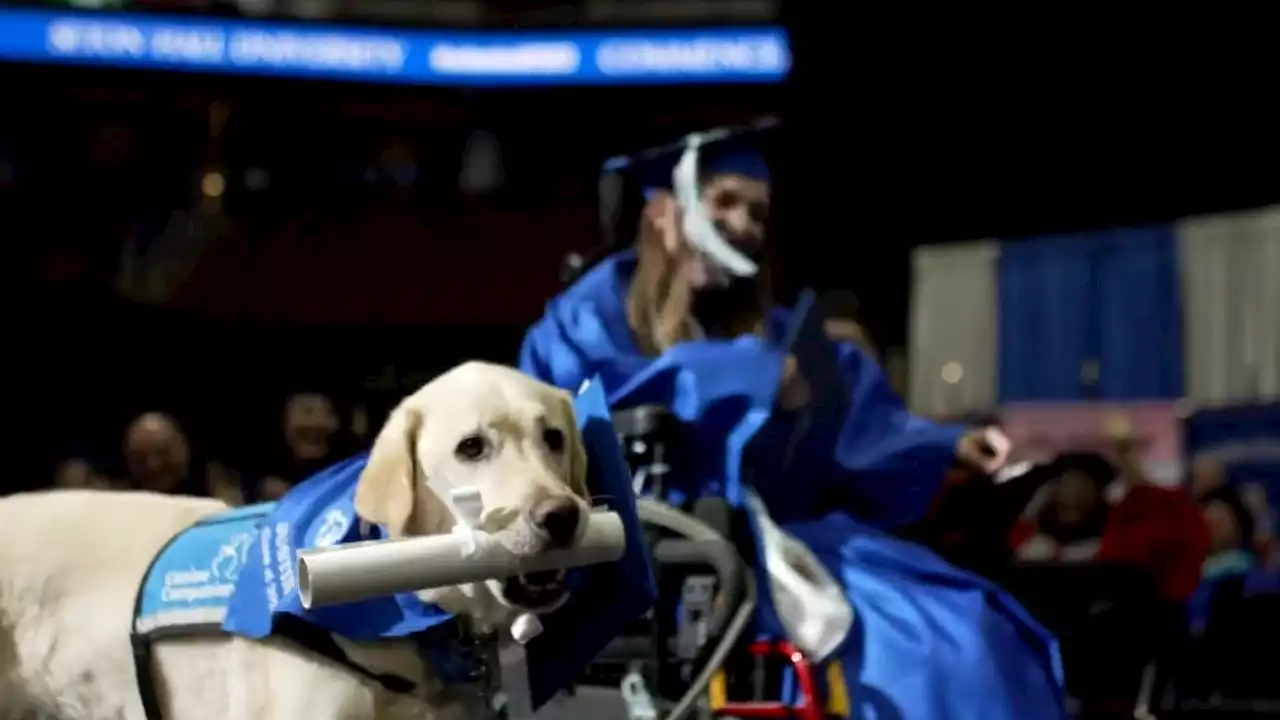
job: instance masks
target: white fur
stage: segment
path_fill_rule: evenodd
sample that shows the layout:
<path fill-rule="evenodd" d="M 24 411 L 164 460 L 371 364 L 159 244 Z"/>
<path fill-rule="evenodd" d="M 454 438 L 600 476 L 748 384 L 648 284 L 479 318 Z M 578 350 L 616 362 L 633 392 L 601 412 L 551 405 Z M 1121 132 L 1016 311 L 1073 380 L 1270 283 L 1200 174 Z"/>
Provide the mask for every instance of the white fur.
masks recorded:
<path fill-rule="evenodd" d="M 129 638 L 136 592 L 150 562 L 169 539 L 198 520 L 226 508 L 222 501 L 146 493 L 84 490 L 29 493 L 0 499 L 0 720 L 144 720 Z M 453 523 L 440 513 L 448 508 L 430 489 L 432 472 L 448 471 L 452 482 L 475 483 L 485 497 L 487 525 L 508 535 L 516 552 L 538 552 L 537 533 L 521 525 L 530 504 L 549 495 L 583 494 L 583 455 L 568 395 L 506 368 L 470 362 L 445 374 L 403 402 L 380 435 L 360 484 L 356 505 L 364 519 L 385 524 L 395 533 L 432 533 Z M 409 643 L 396 641 L 371 645 L 342 644 L 354 661 L 375 672 L 395 674 L 414 681 L 422 690 L 417 697 L 390 693 L 377 684 L 323 658 L 280 641 L 259 642 L 229 636 L 156 640 L 153 670 L 165 720 L 423 720 L 486 717 L 478 693 L 445 691 Z M 492 593 L 493 585 L 430 594 L 488 627 L 507 626 L 518 612 Z M 479 428 L 496 442 L 493 455 L 479 462 L 461 462 L 453 452 L 458 440 Z M 549 452 L 538 443 L 548 422 L 564 429 L 567 447 L 563 453 Z M 416 466 L 408 493 L 398 491 L 396 473 Z"/>

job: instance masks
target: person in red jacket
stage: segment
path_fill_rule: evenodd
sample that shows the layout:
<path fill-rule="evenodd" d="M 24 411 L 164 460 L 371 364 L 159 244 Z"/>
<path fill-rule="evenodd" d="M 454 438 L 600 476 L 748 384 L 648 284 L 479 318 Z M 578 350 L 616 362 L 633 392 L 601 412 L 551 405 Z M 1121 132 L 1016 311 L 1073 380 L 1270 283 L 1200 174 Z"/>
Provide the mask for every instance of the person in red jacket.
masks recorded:
<path fill-rule="evenodd" d="M 1192 595 L 1199 583 L 1201 568 L 1210 550 L 1210 536 L 1200 509 L 1181 488 L 1166 488 L 1151 484 L 1134 456 L 1132 439 L 1125 437 L 1117 440 L 1120 472 L 1126 487 L 1125 496 L 1114 508 L 1106 526 L 1098 559 L 1102 561 L 1139 566 L 1151 573 L 1162 597 L 1168 602 L 1183 603 Z"/>

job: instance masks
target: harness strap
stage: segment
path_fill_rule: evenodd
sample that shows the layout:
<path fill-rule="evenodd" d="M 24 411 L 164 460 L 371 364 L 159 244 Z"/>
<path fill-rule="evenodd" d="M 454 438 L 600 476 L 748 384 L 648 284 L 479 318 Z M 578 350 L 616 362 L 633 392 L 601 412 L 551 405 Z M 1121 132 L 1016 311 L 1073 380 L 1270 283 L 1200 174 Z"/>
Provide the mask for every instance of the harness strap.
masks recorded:
<path fill-rule="evenodd" d="M 130 620 L 130 639 L 135 668 L 136 681 L 145 718 L 149 720 L 162 720 L 160 705 L 153 672 L 152 637 L 137 631 L 137 619 L 142 606 L 147 579 L 154 569 L 156 563 L 184 531 L 178 531 L 156 553 L 148 564 L 136 593 L 132 616 Z"/>
<path fill-rule="evenodd" d="M 291 615 L 280 615 L 273 628 L 275 633 L 333 661 L 380 685 L 390 692 L 400 694 L 412 693 L 417 687 L 413 681 L 392 673 L 377 673 L 357 663 L 339 646 L 330 633 Z"/>
<path fill-rule="evenodd" d="M 203 635 L 226 635 L 220 623 L 199 623 L 182 626 L 161 627 L 142 632 L 137 630 L 137 620 L 143 601 L 146 578 L 150 576 L 155 564 L 185 530 L 177 533 L 164 544 L 149 563 L 135 597 L 130 636 L 136 681 L 145 718 L 149 720 L 163 720 L 154 671 L 153 642 L 157 639 Z M 391 692 L 401 694 L 413 693 L 417 686 L 413 681 L 394 674 L 376 673 L 353 661 L 328 632 L 291 615 L 281 615 L 276 621 L 273 633 L 325 657 L 378 684 Z M 214 519 L 197 523 L 215 524 L 226 520 Z"/>
<path fill-rule="evenodd" d="M 282 616 L 277 626 L 278 635 L 326 658 L 380 685 L 390 692 L 400 694 L 412 693 L 417 687 L 411 680 L 391 673 L 377 673 L 353 661 L 329 633 L 292 616 Z M 145 716 L 149 720 L 162 720 L 153 664 L 153 642 L 158 639 L 207 635 L 226 635 L 219 624 L 201 624 L 182 627 L 161 628 L 145 633 L 132 633 L 131 638 L 138 688 Z"/>
<path fill-rule="evenodd" d="M 150 720 L 162 720 L 158 696 L 152 671 L 153 663 L 151 637 L 131 632 L 131 640 L 137 685 L 145 719 Z"/>

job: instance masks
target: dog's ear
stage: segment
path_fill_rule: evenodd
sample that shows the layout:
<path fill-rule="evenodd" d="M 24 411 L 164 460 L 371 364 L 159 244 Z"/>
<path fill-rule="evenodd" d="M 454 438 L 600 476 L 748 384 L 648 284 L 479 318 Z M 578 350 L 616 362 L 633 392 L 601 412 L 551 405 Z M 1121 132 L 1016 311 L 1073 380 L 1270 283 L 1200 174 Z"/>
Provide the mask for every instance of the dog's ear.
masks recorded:
<path fill-rule="evenodd" d="M 574 493 L 585 500 L 591 500 L 587 482 L 588 472 L 588 462 L 587 455 L 581 432 L 578 427 L 574 410 L 574 406 L 571 396 L 565 394 L 563 401 L 565 405 L 564 411 L 568 421 L 568 441 L 569 467 L 568 480 L 570 488 Z"/>
<path fill-rule="evenodd" d="M 588 462 L 587 455 L 580 431 L 575 426 L 570 435 L 570 462 L 569 481 L 571 490 L 577 495 L 585 500 L 591 500 L 587 480 Z"/>
<path fill-rule="evenodd" d="M 422 410 L 401 405 L 391 415 L 376 438 L 367 463 L 359 478 L 354 500 L 356 513 L 366 521 L 383 525 L 394 536 L 407 535 L 414 514 L 418 493 L 417 440 L 423 421 Z"/>

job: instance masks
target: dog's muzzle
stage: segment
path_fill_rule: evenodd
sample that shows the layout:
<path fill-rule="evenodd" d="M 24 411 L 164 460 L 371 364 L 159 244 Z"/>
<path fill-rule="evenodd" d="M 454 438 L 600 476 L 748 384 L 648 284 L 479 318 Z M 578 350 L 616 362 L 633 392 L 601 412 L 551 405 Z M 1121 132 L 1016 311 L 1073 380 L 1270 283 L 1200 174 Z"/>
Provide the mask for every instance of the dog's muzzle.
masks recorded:
<path fill-rule="evenodd" d="M 544 549 L 557 549 L 571 547 L 579 537 L 584 512 L 576 498 L 569 496 L 557 496 L 542 500 L 533 506 L 529 512 L 528 521 L 531 527 L 542 536 Z"/>
<path fill-rule="evenodd" d="M 520 575 L 506 580 L 502 588 L 502 594 L 507 603 L 532 611 L 544 611 L 559 606 L 567 596 L 568 590 L 565 582 L 566 570 L 551 570 Z"/>
<path fill-rule="evenodd" d="M 524 519 L 534 538 L 533 546 L 537 548 L 537 552 L 571 547 L 580 539 L 585 512 L 577 498 L 566 495 L 543 498 L 529 509 Z M 503 598 L 509 603 L 532 611 L 545 611 L 559 606 L 567 596 L 564 570 L 552 570 L 525 574 L 506 580 L 502 587 Z"/>

